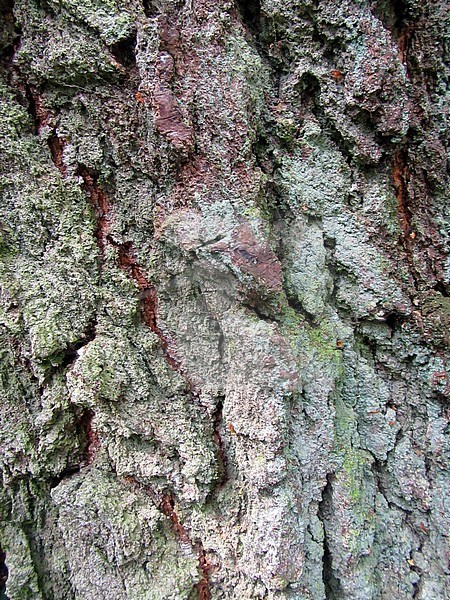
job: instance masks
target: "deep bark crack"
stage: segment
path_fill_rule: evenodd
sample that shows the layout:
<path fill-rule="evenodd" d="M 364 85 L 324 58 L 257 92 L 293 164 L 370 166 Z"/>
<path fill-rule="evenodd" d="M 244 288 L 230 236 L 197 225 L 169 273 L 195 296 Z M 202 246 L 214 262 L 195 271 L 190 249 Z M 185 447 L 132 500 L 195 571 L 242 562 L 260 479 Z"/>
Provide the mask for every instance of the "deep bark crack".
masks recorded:
<path fill-rule="evenodd" d="M 7 600 L 6 589 L 6 585 L 9 573 L 6 563 L 6 553 L 0 544 L 0 600 Z"/>
<path fill-rule="evenodd" d="M 103 258 L 107 242 L 118 249 L 118 264 L 137 285 L 140 291 L 140 297 L 144 322 L 159 338 L 166 360 L 172 369 L 180 371 L 180 363 L 175 357 L 169 344 L 169 340 L 159 326 L 157 320 L 157 295 L 156 288 L 150 284 L 143 268 L 138 262 L 132 242 L 118 243 L 108 234 L 110 213 L 111 208 L 105 193 L 99 186 L 97 176 L 85 167 L 80 166 L 79 171 L 84 180 L 86 189 L 89 193 L 91 202 L 97 213 L 97 223 L 96 238 Z M 132 483 L 135 488 L 142 489 L 150 496 L 160 511 L 169 518 L 176 537 L 183 543 L 190 544 L 197 555 L 202 578 L 196 585 L 199 600 L 210 600 L 211 596 L 208 577 L 208 573 L 211 568 L 201 541 L 192 542 L 185 528 L 180 522 L 174 508 L 175 504 L 172 494 L 166 494 L 158 499 L 157 494 L 147 486 L 142 485 L 135 478 L 131 477 L 127 480 Z M 100 445 L 98 434 L 92 428 L 93 411 L 87 410 L 84 414 L 84 428 L 88 442 L 85 452 L 85 464 L 91 464 Z M 215 427 L 214 432 L 214 440 L 218 447 L 219 453 L 219 463 L 226 474 L 225 459 L 222 455 L 224 451 L 220 434 Z M 221 410 L 216 418 L 221 419 Z"/>
<path fill-rule="evenodd" d="M 93 424 L 95 413 L 90 409 L 86 409 L 82 414 L 78 422 L 84 441 L 85 445 L 82 458 L 81 466 L 87 466 L 93 463 L 97 454 L 101 447 L 101 440 L 98 432 L 94 429 Z"/>
<path fill-rule="evenodd" d="M 411 225 L 411 208 L 409 204 L 408 184 L 411 178 L 407 149 L 404 148 L 397 151 L 393 159 L 392 170 L 392 179 L 394 188 L 396 193 L 398 214 L 399 221 L 402 234 L 402 239 L 401 241 L 405 251 L 410 273 L 414 284 L 415 292 L 419 291 L 420 287 L 420 277 L 415 266 L 413 254 L 413 246 L 416 234 Z"/>
<path fill-rule="evenodd" d="M 104 258 L 106 244 L 109 227 L 109 215 L 110 207 L 108 201 L 107 195 L 98 183 L 98 174 L 81 164 L 78 167 L 78 174 L 82 177 L 84 184 L 84 188 L 89 196 L 90 202 L 94 210 L 97 224 L 95 235 L 102 259 Z"/>
<path fill-rule="evenodd" d="M 219 475 L 215 490 L 218 491 L 224 487 L 228 480 L 228 461 L 221 433 L 221 429 L 223 426 L 223 404 L 224 398 L 220 397 L 218 401 L 213 417 L 213 440 L 217 448 L 218 475 Z"/>
<path fill-rule="evenodd" d="M 163 352 L 167 362 L 173 370 L 180 371 L 180 363 L 177 359 L 167 336 L 159 326 L 157 316 L 158 303 L 157 290 L 148 280 L 145 272 L 141 265 L 138 263 L 136 254 L 132 242 L 128 242 L 117 244 L 108 236 L 108 241 L 118 248 L 118 261 L 119 265 L 137 285 L 140 291 L 140 297 L 143 317 L 143 321 L 152 332 L 156 334 L 160 341 Z M 190 382 L 187 382 L 190 387 Z"/>
<path fill-rule="evenodd" d="M 333 569 L 332 558 L 332 553 L 329 544 L 326 524 L 328 517 L 328 513 L 331 509 L 332 479 L 333 476 L 330 473 L 327 477 L 327 482 L 325 487 L 322 492 L 322 499 L 318 507 L 318 517 L 322 524 L 323 530 L 323 563 L 322 574 L 326 600 L 340 600 L 344 595 L 339 579 Z"/>

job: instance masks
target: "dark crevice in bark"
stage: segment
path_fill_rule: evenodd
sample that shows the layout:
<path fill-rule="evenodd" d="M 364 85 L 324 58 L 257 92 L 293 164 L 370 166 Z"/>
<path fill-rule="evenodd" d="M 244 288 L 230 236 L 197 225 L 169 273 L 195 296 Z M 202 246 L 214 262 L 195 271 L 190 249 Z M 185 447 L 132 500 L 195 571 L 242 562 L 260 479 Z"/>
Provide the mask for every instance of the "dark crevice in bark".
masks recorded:
<path fill-rule="evenodd" d="M 157 320 L 158 297 L 156 288 L 149 282 L 145 271 L 138 261 L 135 250 L 131 241 L 119 243 L 109 233 L 109 225 L 111 217 L 111 205 L 107 195 L 98 182 L 99 174 L 81 164 L 78 167 L 78 173 L 83 179 L 85 189 L 89 196 L 90 202 L 94 209 L 97 222 L 97 226 L 95 234 L 100 251 L 101 261 L 105 258 L 106 245 L 109 244 L 117 249 L 119 266 L 137 285 L 140 292 L 140 301 L 143 321 L 159 339 L 166 361 L 173 370 L 181 372 L 180 363 L 171 347 L 169 338 L 160 327 Z M 192 392 L 192 385 L 188 378 L 184 377 L 188 387 Z"/>
<path fill-rule="evenodd" d="M 157 293 L 155 287 L 149 283 L 142 267 L 138 263 L 132 242 L 117 243 L 109 234 L 110 205 L 106 194 L 98 184 L 98 174 L 80 164 L 78 170 L 84 181 L 85 188 L 89 195 L 91 204 L 94 208 L 97 221 L 95 236 L 103 258 L 107 242 L 118 249 L 118 264 L 139 287 L 143 321 L 159 338 L 166 360 L 173 369 L 179 370 L 179 364 L 169 346 L 169 341 L 157 324 Z"/>
<path fill-rule="evenodd" d="M 109 227 L 111 207 L 107 195 L 98 182 L 99 174 L 81 164 L 78 167 L 78 174 L 82 177 L 85 190 L 89 196 L 90 203 L 93 208 L 97 223 L 95 234 L 102 259 L 104 258 L 107 243 L 116 248 L 118 253 L 118 264 L 137 285 L 140 291 L 140 298 L 144 323 L 157 335 L 161 342 L 162 348 L 168 362 L 173 369 L 179 369 L 179 362 L 173 357 L 169 348 L 169 342 L 157 324 L 157 296 L 155 287 L 148 282 L 145 272 L 137 260 L 136 254 L 131 241 L 122 243 L 116 242 L 109 232 Z"/>
<path fill-rule="evenodd" d="M 109 206 L 107 196 L 105 192 L 98 183 L 99 175 L 93 170 L 79 163 L 77 174 L 82 177 L 85 190 L 89 197 L 90 203 L 93 208 L 97 225 L 95 235 L 102 260 L 104 256 L 109 226 Z"/>
<path fill-rule="evenodd" d="M 33 132 L 36 136 L 39 132 L 40 125 L 40 120 L 38 116 L 38 110 L 36 102 L 35 96 L 30 85 L 26 84 L 25 87 L 25 97 L 27 101 L 27 110 L 32 119 L 33 125 Z"/>
<path fill-rule="evenodd" d="M 415 566 L 411 566 L 410 569 L 419 575 L 419 581 L 413 583 L 413 587 L 414 589 L 412 597 L 413 599 L 421 597 L 419 595 L 421 591 L 422 583 L 422 571 Z"/>
<path fill-rule="evenodd" d="M 392 34 L 397 43 L 402 62 L 406 62 L 406 58 L 408 53 L 411 37 L 413 32 L 412 21 L 414 9 L 403 0 L 376 0 L 373 6 L 373 11 L 379 17 L 383 24 Z"/>
<path fill-rule="evenodd" d="M 308 110 L 317 116 L 316 113 L 320 108 L 320 104 L 319 100 L 320 94 L 320 83 L 316 75 L 307 71 L 302 76 L 299 82 L 296 84 L 295 89 L 299 95 L 302 108 L 304 111 Z"/>
<path fill-rule="evenodd" d="M 406 257 L 416 290 L 423 291 L 439 285 L 447 289 L 443 282 L 446 250 L 439 237 L 435 216 L 437 208 L 433 199 L 435 193 L 446 180 L 445 168 L 439 165 L 446 141 L 441 132 L 444 128 L 435 117 L 435 126 L 432 121 L 434 101 L 433 97 L 439 82 L 438 71 L 424 65 L 428 63 L 433 64 L 435 48 L 427 30 L 428 21 L 433 15 L 433 10 L 420 4 L 415 5 L 401 0 L 392 0 L 388 2 L 374 2 L 373 9 L 393 36 L 399 49 L 399 56 L 406 68 L 408 78 L 412 85 L 410 127 L 406 141 L 393 156 L 392 163 L 393 184 L 398 202 L 399 221 L 402 229 L 402 243 L 405 249 Z M 430 155 L 423 152 L 424 146 L 439 159 L 434 164 L 430 160 Z M 436 138 L 430 143 L 430 134 Z M 421 57 L 419 62 L 418 51 Z"/>
<path fill-rule="evenodd" d="M 50 489 L 57 487 L 62 481 L 73 476 L 74 475 L 79 473 L 81 469 L 81 465 L 74 465 L 68 467 L 56 476 L 50 479 L 49 482 Z"/>
<path fill-rule="evenodd" d="M 53 488 L 57 486 L 64 480 L 80 472 L 82 468 L 86 467 L 92 464 L 102 446 L 100 436 L 93 426 L 93 422 L 95 415 L 94 411 L 90 409 L 86 409 L 80 414 L 73 411 L 73 415 L 75 422 L 77 437 L 80 441 L 81 451 L 81 456 L 76 459 L 80 461 L 76 464 L 70 464 L 61 472 L 50 479 L 50 487 Z"/>
<path fill-rule="evenodd" d="M 137 35 L 136 31 L 132 31 L 129 36 L 110 46 L 109 49 L 111 53 L 117 61 L 119 63 L 127 70 L 136 66 L 136 49 Z"/>
<path fill-rule="evenodd" d="M 389 460 L 389 456 L 395 449 L 402 438 L 404 434 L 399 430 L 393 449 L 389 451 L 386 460 L 382 463 L 379 459 L 375 459 L 372 465 L 372 471 L 376 487 L 378 491 L 383 497 L 389 509 L 402 512 L 406 517 L 413 514 L 413 507 L 408 508 L 399 504 L 389 497 L 388 489 L 383 480 L 383 475 L 386 470 L 386 466 Z"/>
<path fill-rule="evenodd" d="M 273 88 L 274 95 L 279 94 L 281 78 L 289 72 L 290 66 L 292 59 L 289 55 L 289 48 L 283 39 L 283 33 L 277 30 L 277 24 L 268 18 L 264 9 L 261 9 L 261 0 L 235 0 L 235 5 L 239 13 L 239 18 L 250 35 L 247 40 L 254 48 L 272 72 Z"/>
<path fill-rule="evenodd" d="M 49 137 L 50 138 L 56 135 L 56 118 L 54 114 L 45 107 L 41 91 L 39 89 L 25 81 L 24 85 L 25 89 L 25 94 L 28 104 L 27 108 L 34 125 L 34 131 L 37 135 L 44 127 L 48 126 L 52 128 L 52 132 Z M 53 161 L 54 159 L 53 153 L 57 149 L 52 150 L 51 143 L 48 141 Z M 61 139 L 58 143 L 62 146 L 61 153 L 62 155 L 63 143 Z"/>
<path fill-rule="evenodd" d="M 327 482 L 322 494 L 322 498 L 318 508 L 318 519 L 322 522 L 324 539 L 323 544 L 323 561 L 322 574 L 326 600 L 339 600 L 343 598 L 344 594 L 340 582 L 333 569 L 332 558 L 332 554 L 329 545 L 326 523 L 328 517 L 328 513 L 332 510 L 331 499 L 332 501 L 332 475 L 327 475 Z"/>
<path fill-rule="evenodd" d="M 6 585 L 9 573 L 6 563 L 6 554 L 1 545 L 0 546 L 0 600 L 8 600 L 6 593 Z"/>
<path fill-rule="evenodd" d="M 260 18 L 261 20 L 261 9 L 260 0 L 236 0 L 236 4 L 242 17 L 242 21 L 253 35 L 257 35 L 260 33 L 261 25 Z"/>
<path fill-rule="evenodd" d="M 173 370 L 180 371 L 180 364 L 171 348 L 169 339 L 164 332 L 158 325 L 157 316 L 158 299 L 156 289 L 148 280 L 144 270 L 137 260 L 137 257 L 132 242 L 118 243 L 114 242 L 109 235 L 106 240 L 118 249 L 118 262 L 121 269 L 125 271 L 130 278 L 136 283 L 140 291 L 140 297 L 143 320 L 152 332 L 156 334 L 160 341 L 163 352 L 166 360 Z"/>
<path fill-rule="evenodd" d="M 409 268 L 409 272 L 414 284 L 413 294 L 437 286 L 445 290 L 445 285 L 441 282 L 434 283 L 432 280 L 437 278 L 432 264 L 427 257 L 422 254 L 423 262 L 419 271 L 417 264 L 415 245 L 419 243 L 423 244 L 423 240 L 418 238 L 418 234 L 413 227 L 411 223 L 417 208 L 413 204 L 410 194 L 409 189 L 414 188 L 420 189 L 419 181 L 411 166 L 413 164 L 407 144 L 402 148 L 400 148 L 394 156 L 392 166 L 392 180 L 397 200 L 398 214 L 398 218 L 402 234 L 401 242 L 405 251 L 406 258 Z"/>
<path fill-rule="evenodd" d="M 9 29 L 13 31 L 16 25 L 14 14 L 14 4 L 15 4 L 14 0 L 0 0 L 0 13 L 2 21 L 2 24 L 5 30 Z M 11 47 L 7 46 L 5 47 L 8 49 Z M 3 55 L 4 50 L 0 53 Z"/>
<path fill-rule="evenodd" d="M 241 305 L 246 308 L 252 312 L 260 319 L 269 323 L 276 323 L 276 317 L 272 315 L 272 311 L 270 307 L 266 307 L 263 303 L 254 304 L 250 301 Z"/>
<path fill-rule="evenodd" d="M 24 89 L 28 105 L 27 109 L 31 117 L 33 124 L 33 130 L 34 134 L 38 135 L 44 127 L 51 127 L 51 132 L 47 138 L 47 143 L 50 153 L 51 160 L 60 173 L 63 178 L 67 178 L 67 168 L 63 159 L 63 155 L 66 141 L 58 135 L 56 123 L 57 119 L 53 113 L 45 108 L 42 96 L 38 89 L 31 85 L 25 82 Z"/>
<path fill-rule="evenodd" d="M 411 232 L 411 209 L 408 202 L 408 184 L 410 177 L 408 162 L 407 148 L 400 148 L 397 152 L 393 159 L 392 170 L 392 179 L 397 199 L 399 220 L 403 238 L 403 244 L 407 250 Z"/>
<path fill-rule="evenodd" d="M 13 13 L 14 7 L 14 0 L 0 0 L 0 13 L 2 17 L 6 26 L 9 22 L 14 24 L 14 17 Z"/>
<path fill-rule="evenodd" d="M 351 143 L 344 139 L 342 134 L 321 106 L 320 99 L 321 88 L 318 78 L 312 73 L 305 73 L 296 87 L 301 99 L 302 112 L 306 114 L 309 112 L 313 114 L 321 125 L 324 134 L 333 142 L 348 164 L 351 170 L 353 166 L 354 154 Z"/>
<path fill-rule="evenodd" d="M 52 160 L 54 164 L 58 169 L 63 177 L 67 177 L 67 168 L 64 163 L 63 158 L 64 142 L 57 134 L 55 129 L 51 135 L 47 141 L 50 151 Z"/>
<path fill-rule="evenodd" d="M 160 10 L 157 5 L 157 3 L 153 0 L 143 0 L 142 4 L 144 13 L 147 18 L 152 18 L 157 16 L 160 14 Z"/>
<path fill-rule="evenodd" d="M 443 297 L 450 297 L 450 294 L 446 286 L 443 282 L 437 281 L 433 288 L 434 290 L 439 292 Z"/>
<path fill-rule="evenodd" d="M 96 320 L 93 320 L 88 326 L 83 334 L 83 338 L 76 342 L 70 344 L 49 356 L 45 359 L 44 363 L 49 369 L 49 374 L 51 377 L 53 370 L 65 370 L 72 365 L 77 358 L 79 350 L 95 339 L 96 331 Z"/>
<path fill-rule="evenodd" d="M 391 312 L 384 318 L 384 322 L 390 327 L 392 331 L 400 329 L 407 321 L 408 317 L 399 313 L 395 312 Z"/>
<path fill-rule="evenodd" d="M 228 480 L 228 463 L 225 449 L 222 437 L 223 423 L 223 407 L 224 397 L 219 397 L 213 417 L 213 440 L 217 448 L 218 478 L 215 488 L 215 493 L 224 487 Z"/>
<path fill-rule="evenodd" d="M 0 21 L 3 27 L 3 36 L 8 39 L 4 41 L 4 46 L 0 48 L 0 73 L 4 72 L 5 79 L 12 90 L 17 93 L 13 81 L 14 66 L 13 62 L 15 54 L 20 45 L 22 33 L 22 29 L 16 21 L 14 14 L 14 0 L 0 0 Z"/>
<path fill-rule="evenodd" d="M 93 463 L 97 454 L 101 447 L 101 441 L 98 433 L 93 426 L 93 422 L 95 415 L 94 411 L 90 409 L 85 409 L 78 421 L 78 426 L 84 445 L 84 450 L 83 450 L 81 466 L 88 466 Z"/>
<path fill-rule="evenodd" d="M 287 298 L 289 307 L 293 309 L 296 314 L 303 316 L 307 323 L 312 327 L 317 327 L 316 317 L 313 314 L 309 313 L 297 299 L 286 293 Z"/>

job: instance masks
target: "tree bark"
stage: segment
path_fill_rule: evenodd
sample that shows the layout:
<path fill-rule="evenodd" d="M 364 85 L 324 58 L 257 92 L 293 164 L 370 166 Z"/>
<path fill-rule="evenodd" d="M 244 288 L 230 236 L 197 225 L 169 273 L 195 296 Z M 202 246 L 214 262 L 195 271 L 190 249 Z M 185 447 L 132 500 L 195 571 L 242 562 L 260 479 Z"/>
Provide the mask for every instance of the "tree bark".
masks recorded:
<path fill-rule="evenodd" d="M 448 434 L 450 283 L 447 138 L 449 22 L 444 0 L 1 0 L 0 119 L 0 278 L 1 282 L 0 573 L 1 598 L 20 599 L 297 599 L 301 600 L 442 599 L 447 598 L 449 513 Z"/>

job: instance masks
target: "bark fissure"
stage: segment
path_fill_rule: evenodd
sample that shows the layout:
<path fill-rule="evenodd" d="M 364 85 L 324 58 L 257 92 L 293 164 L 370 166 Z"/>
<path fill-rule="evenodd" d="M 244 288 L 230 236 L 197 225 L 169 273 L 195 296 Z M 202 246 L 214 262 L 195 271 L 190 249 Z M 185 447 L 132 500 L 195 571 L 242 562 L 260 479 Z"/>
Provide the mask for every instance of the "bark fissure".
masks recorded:
<path fill-rule="evenodd" d="M 97 226 L 95 235 L 100 251 L 102 262 L 105 258 L 105 252 L 107 244 L 117 249 L 119 267 L 137 284 L 140 294 L 143 321 L 159 339 L 164 355 L 169 365 L 175 370 L 180 370 L 180 365 L 171 346 L 169 338 L 159 326 L 157 320 L 158 301 L 156 287 L 149 282 L 143 267 L 139 264 L 135 250 L 131 241 L 123 242 L 116 242 L 109 232 L 112 207 L 107 195 L 98 182 L 98 175 L 83 165 L 79 165 L 78 170 L 84 182 L 85 187 L 95 212 Z"/>
<path fill-rule="evenodd" d="M 106 193 L 104 191 L 98 183 L 98 174 L 81 164 L 78 167 L 78 174 L 82 177 L 84 184 L 84 188 L 89 197 L 91 205 L 94 210 L 97 226 L 94 234 L 99 248 L 102 261 L 104 260 L 107 239 L 109 228 L 109 215 L 110 207 Z"/>
<path fill-rule="evenodd" d="M 175 499 L 173 494 L 169 492 L 159 494 L 153 490 L 151 486 L 141 483 L 135 477 L 127 476 L 123 480 L 126 484 L 131 486 L 134 490 L 145 494 L 149 496 L 155 506 L 169 521 L 173 532 L 180 545 L 189 546 L 197 557 L 199 570 L 202 576 L 200 580 L 196 583 L 194 587 L 197 592 L 199 600 L 211 600 L 211 593 L 209 579 L 209 573 L 212 568 L 206 552 L 200 539 L 193 541 L 191 536 L 186 528 L 182 523 L 175 509 Z"/>
<path fill-rule="evenodd" d="M 110 51 L 118 62 L 127 70 L 136 69 L 136 31 L 134 30 L 125 38 L 109 47 Z"/>
<path fill-rule="evenodd" d="M 55 128 L 47 141 L 50 151 L 53 162 L 64 178 L 67 176 L 67 168 L 64 162 L 63 156 L 65 143 L 57 134 Z"/>
<path fill-rule="evenodd" d="M 215 488 L 215 493 L 225 486 L 228 480 L 228 463 L 225 446 L 223 440 L 221 430 L 222 432 L 224 426 L 223 417 L 223 406 L 224 398 L 222 397 L 218 399 L 215 411 L 213 415 L 213 440 L 217 448 L 218 478 Z"/>
<path fill-rule="evenodd" d="M 116 246 L 118 250 L 118 259 L 119 265 L 137 285 L 140 291 L 140 298 L 144 322 L 152 332 L 156 334 L 160 342 L 165 357 L 167 362 L 174 370 L 179 371 L 181 366 L 176 357 L 169 338 L 160 327 L 157 320 L 158 302 L 157 290 L 148 280 L 144 270 L 137 261 L 137 257 L 132 242 L 128 242 L 117 244 L 109 238 L 110 243 Z"/>
<path fill-rule="evenodd" d="M 55 371 L 63 371 L 67 370 L 72 366 L 79 356 L 79 351 L 95 339 L 96 335 L 96 329 L 97 321 L 96 318 L 89 323 L 86 329 L 83 333 L 82 339 L 69 344 L 64 348 L 48 356 L 43 363 L 49 369 L 45 377 L 47 381 L 51 378 Z"/>
<path fill-rule="evenodd" d="M 322 498 L 318 507 L 318 516 L 323 528 L 323 542 L 322 575 L 326 600 L 338 600 L 344 597 L 338 577 L 333 568 L 333 558 L 328 539 L 327 528 L 327 519 L 330 518 L 329 511 L 331 510 L 332 482 L 333 475 L 328 475 L 326 485 L 322 492 Z"/>
<path fill-rule="evenodd" d="M 84 449 L 82 455 L 82 459 L 81 466 L 88 466 L 93 463 L 97 454 L 101 448 L 101 439 L 98 431 L 94 428 L 93 423 L 95 416 L 94 410 L 89 409 L 85 409 L 78 420 L 78 427 L 80 431 L 82 439 L 84 442 Z"/>
<path fill-rule="evenodd" d="M 9 572 L 6 563 L 6 553 L 0 544 L 0 600 L 7 600 L 6 591 L 6 586 Z"/>
<path fill-rule="evenodd" d="M 175 357 L 168 338 L 158 325 L 157 318 L 157 292 L 155 287 L 150 284 L 143 268 L 138 262 L 132 242 L 116 243 L 109 233 L 109 219 L 112 208 L 104 191 L 99 187 L 96 175 L 81 165 L 78 171 L 83 178 L 92 205 L 96 210 L 97 221 L 96 240 L 104 259 L 106 243 L 117 249 L 119 267 L 136 283 L 140 291 L 140 298 L 144 322 L 152 332 L 156 334 L 160 342 L 166 360 L 172 369 L 180 372 L 180 364 Z M 198 556 L 199 568 L 202 574 L 200 581 L 196 584 L 199 600 L 210 600 L 211 596 L 208 577 L 210 567 L 206 553 L 200 540 L 192 542 L 185 528 L 180 522 L 174 508 L 175 502 L 172 494 L 164 494 L 157 503 L 157 507 L 170 519 L 174 533 L 180 541 L 190 545 Z M 84 454 L 84 466 L 91 464 L 101 446 L 101 442 L 98 432 L 93 429 L 92 423 L 95 413 L 89 409 L 83 413 L 80 423 L 84 432 L 87 442 Z M 222 486 L 226 477 L 226 458 L 219 430 L 221 415 L 220 408 L 214 417 L 214 431 L 213 438 L 218 450 L 218 463 Z M 155 501 L 155 494 L 151 489 L 131 478 L 135 486 L 144 489 Z M 189 389 L 191 383 L 187 381 Z M 221 407 L 221 402 L 217 405 Z"/>
<path fill-rule="evenodd" d="M 172 525 L 173 530 L 180 542 L 190 545 L 198 558 L 199 568 L 202 575 L 201 579 L 195 586 L 197 591 L 199 600 L 211 600 L 211 595 L 208 577 L 209 577 L 210 565 L 206 553 L 200 540 L 193 542 L 186 529 L 180 521 L 175 509 L 175 504 L 174 497 L 170 494 L 164 494 L 160 504 L 160 509 L 169 519 Z"/>
<path fill-rule="evenodd" d="M 412 247 L 417 234 L 412 228 L 411 223 L 411 210 L 408 199 L 408 185 L 411 176 L 408 165 L 408 157 L 406 149 L 399 149 L 394 157 L 393 162 L 392 177 L 397 199 L 399 220 L 402 233 L 402 243 L 406 253 L 411 275 L 413 279 L 416 292 L 420 289 L 420 284 L 416 270 L 412 253 Z"/>
<path fill-rule="evenodd" d="M 261 10 L 260 0 L 236 0 L 236 3 L 240 13 L 241 13 L 243 22 L 247 26 L 249 30 L 253 35 L 257 36 L 260 30 L 260 26 Z"/>

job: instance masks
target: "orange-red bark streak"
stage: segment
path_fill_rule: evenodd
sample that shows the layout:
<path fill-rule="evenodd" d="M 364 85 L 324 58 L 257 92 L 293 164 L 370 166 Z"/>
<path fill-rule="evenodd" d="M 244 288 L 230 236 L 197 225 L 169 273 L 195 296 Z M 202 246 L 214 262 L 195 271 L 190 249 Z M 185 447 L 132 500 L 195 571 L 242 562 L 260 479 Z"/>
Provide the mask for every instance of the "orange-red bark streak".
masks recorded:
<path fill-rule="evenodd" d="M 81 417 L 80 422 L 81 427 L 86 440 L 86 444 L 83 456 L 85 466 L 92 464 L 98 451 L 101 449 L 101 441 L 98 432 L 93 427 L 93 420 L 95 415 L 93 411 L 88 408 Z"/>
<path fill-rule="evenodd" d="M 178 370 L 180 366 L 179 362 L 173 355 L 167 338 L 157 323 L 157 292 L 154 286 L 149 283 L 144 270 L 138 262 L 131 242 L 129 242 L 118 245 L 118 255 L 119 265 L 137 284 L 141 293 L 141 303 L 144 323 L 158 336 L 166 358 L 167 362 L 173 369 Z"/>
<path fill-rule="evenodd" d="M 394 156 L 392 174 L 393 183 L 396 193 L 399 219 L 403 237 L 407 241 L 411 230 L 409 212 L 407 204 L 408 198 L 407 183 L 409 175 L 405 155 L 403 151 L 400 151 Z"/>
<path fill-rule="evenodd" d="M 109 229 L 109 217 L 108 219 L 109 207 L 107 197 L 105 193 L 97 183 L 97 177 L 92 170 L 82 165 L 79 164 L 78 171 L 83 180 L 85 189 L 89 195 L 90 202 L 96 214 L 97 224 L 95 235 L 102 256 L 104 255 L 106 244 L 106 240 Z"/>
<path fill-rule="evenodd" d="M 173 497 L 169 494 L 164 494 L 160 507 L 161 511 L 170 519 L 174 531 L 178 538 L 184 543 L 190 544 L 197 552 L 200 570 L 202 574 L 202 577 L 196 586 L 198 594 L 199 600 L 211 600 L 211 594 L 209 585 L 208 574 L 211 569 L 211 567 L 204 549 L 200 542 L 193 544 L 185 528 L 180 522 L 177 514 L 174 509 L 174 502 Z"/>

